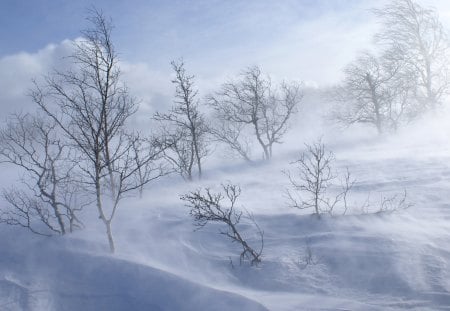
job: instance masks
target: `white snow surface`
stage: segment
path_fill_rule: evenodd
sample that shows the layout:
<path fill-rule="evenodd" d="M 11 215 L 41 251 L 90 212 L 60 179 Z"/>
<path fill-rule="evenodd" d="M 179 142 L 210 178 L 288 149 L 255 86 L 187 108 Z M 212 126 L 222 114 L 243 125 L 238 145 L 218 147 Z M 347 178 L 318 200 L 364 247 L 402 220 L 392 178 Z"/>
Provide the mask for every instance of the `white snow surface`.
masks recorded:
<path fill-rule="evenodd" d="M 288 181 L 282 171 L 290 168 L 289 162 L 296 160 L 305 140 L 293 138 L 288 142 L 290 148 L 283 148 L 270 163 L 257 163 L 251 166 L 238 162 L 211 160 L 205 167 L 206 176 L 202 182 L 185 183 L 177 176 L 171 176 L 150 185 L 143 199 L 124 200 L 113 223 L 117 254 L 109 255 L 105 234 L 93 208 L 85 211 L 85 229 L 64 237 L 47 238 L 34 235 L 21 228 L 0 225 L 0 310 L 315 310 L 450 310 L 450 148 L 448 136 L 420 136 L 420 131 L 406 130 L 393 138 L 361 138 L 336 142 L 333 135 L 323 138 L 335 153 L 339 170 L 348 167 L 357 181 L 350 196 L 350 208 L 345 216 L 338 208 L 333 216 L 323 215 L 320 219 L 311 215 L 312 211 L 288 208 L 285 192 Z M 251 212 L 264 232 L 265 243 L 262 264 L 251 267 L 247 261 L 239 265 L 240 247 L 218 233 L 222 224 L 211 224 L 196 232 L 188 209 L 179 198 L 181 194 L 206 186 L 216 189 L 226 180 L 239 184 L 243 190 L 238 206 Z M 405 190 L 412 207 L 391 212 L 378 213 L 378 201 L 381 195 L 401 194 Z M 250 225 L 242 225 L 241 230 L 250 243 L 259 242 Z M 363 213 L 361 207 L 369 194 L 371 207 Z M 222 158 L 218 149 L 215 158 Z M 414 142 L 407 141 L 414 134 Z"/>

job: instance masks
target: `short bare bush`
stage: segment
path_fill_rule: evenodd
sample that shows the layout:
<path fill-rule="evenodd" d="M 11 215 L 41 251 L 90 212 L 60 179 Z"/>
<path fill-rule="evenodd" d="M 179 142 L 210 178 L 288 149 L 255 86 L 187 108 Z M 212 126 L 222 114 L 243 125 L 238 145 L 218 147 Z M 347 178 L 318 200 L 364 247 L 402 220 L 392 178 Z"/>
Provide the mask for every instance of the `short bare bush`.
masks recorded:
<path fill-rule="evenodd" d="M 367 214 L 374 213 L 372 214 L 390 213 L 410 208 L 413 204 L 407 200 L 407 192 L 405 189 L 402 193 L 398 193 L 391 195 L 387 195 L 383 193 L 380 194 L 379 201 L 375 204 L 371 202 L 371 198 L 369 193 L 366 201 L 361 207 L 361 214 Z"/>
<path fill-rule="evenodd" d="M 211 222 L 218 222 L 225 225 L 226 229 L 220 231 L 220 234 L 224 235 L 242 246 L 242 251 L 240 255 L 240 263 L 247 259 L 251 265 L 256 265 L 260 263 L 264 245 L 263 232 L 254 219 L 253 215 L 247 212 L 245 214 L 236 208 L 236 202 L 241 193 L 240 187 L 232 184 L 226 184 L 222 186 L 223 192 L 214 193 L 208 188 L 191 192 L 181 196 L 181 200 L 185 201 L 190 209 L 190 215 L 194 218 L 195 224 L 198 228 L 202 228 L 207 224 Z M 255 227 L 260 238 L 260 246 L 258 251 L 243 237 L 239 226 L 244 218 Z M 230 203 L 224 206 L 224 200 Z"/>
<path fill-rule="evenodd" d="M 332 214 L 336 206 L 341 204 L 345 214 L 347 210 L 347 196 L 355 181 L 351 177 L 350 173 L 347 169 L 345 174 L 341 181 L 340 190 L 336 195 L 330 195 L 330 188 L 336 180 L 339 180 L 338 174 L 333 167 L 333 163 L 335 159 L 334 155 L 331 151 L 327 151 L 324 144 L 320 140 L 310 145 L 305 143 L 306 151 L 301 154 L 299 159 L 291 163 L 295 168 L 295 172 L 287 171 L 283 172 L 289 177 L 290 186 L 286 191 L 290 206 L 301 209 L 313 208 L 314 214 L 319 215 L 323 213 L 327 213 Z"/>

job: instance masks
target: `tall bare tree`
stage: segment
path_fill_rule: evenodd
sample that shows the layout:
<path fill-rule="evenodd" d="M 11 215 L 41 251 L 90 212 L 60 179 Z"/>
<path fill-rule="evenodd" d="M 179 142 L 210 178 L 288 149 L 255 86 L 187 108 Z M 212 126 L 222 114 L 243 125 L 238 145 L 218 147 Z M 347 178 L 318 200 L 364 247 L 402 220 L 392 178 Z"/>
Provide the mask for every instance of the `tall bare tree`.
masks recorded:
<path fill-rule="evenodd" d="M 384 7 L 373 12 L 381 19 L 382 27 L 381 31 L 376 35 L 377 42 L 385 46 L 385 49 L 407 64 L 406 71 L 407 78 L 412 79 L 417 77 L 417 98 L 422 106 L 422 110 L 427 109 L 435 109 L 440 102 L 442 96 L 449 91 L 449 70 L 448 66 L 449 58 L 449 45 L 447 36 L 436 12 L 432 9 L 423 7 L 413 0 L 395 0 L 390 2 Z"/>
<path fill-rule="evenodd" d="M 215 111 L 220 127 L 213 130 L 219 141 L 225 142 L 235 151 L 249 161 L 248 146 L 244 139 L 244 129 L 250 127 L 263 151 L 263 158 L 267 160 L 271 158 L 274 144 L 281 143 L 281 139 L 288 129 L 288 122 L 290 118 L 296 111 L 298 105 L 302 98 L 299 83 L 283 83 L 278 87 L 273 87 L 270 78 L 264 76 L 258 67 L 250 67 L 241 73 L 239 80 L 226 83 L 222 85 L 221 90 L 209 97 L 209 103 Z"/>
<path fill-rule="evenodd" d="M 21 185 L 12 186 L 9 190 L 3 190 L 3 197 L 9 204 L 9 208 L 3 208 L 0 213 L 0 221 L 25 227 L 36 233 L 47 235 L 56 233 L 63 235 L 74 230 L 82 225 L 78 217 L 78 213 L 87 202 L 82 202 L 76 194 L 80 189 L 75 181 L 73 174 L 74 165 L 70 160 L 70 146 L 62 141 L 58 136 L 55 122 L 39 117 L 26 114 L 22 115 L 17 114 L 10 116 L 8 123 L 0 132 L 0 161 L 10 163 L 22 169 L 24 173 Z"/>
<path fill-rule="evenodd" d="M 35 83 L 35 87 L 31 95 L 33 99 L 44 112 L 55 121 L 78 153 L 78 169 L 82 172 L 85 188 L 94 194 L 99 217 L 105 226 L 111 252 L 116 251 L 111 226 L 119 204 L 125 193 L 140 189 L 142 185 L 164 174 L 159 165 L 152 165 L 162 152 L 150 144 L 147 151 L 136 158 L 136 151 L 142 148 L 136 148 L 137 137 L 125 133 L 125 122 L 137 111 L 137 102 L 129 93 L 126 87 L 121 81 L 117 54 L 111 38 L 112 24 L 100 11 L 92 10 L 88 19 L 92 27 L 82 32 L 84 38 L 75 43 L 74 52 L 71 56 L 73 68 L 65 72 L 57 71 L 52 75 L 46 77 L 44 84 Z"/>
<path fill-rule="evenodd" d="M 198 91 L 194 86 L 194 76 L 190 75 L 186 72 L 184 63 L 182 60 L 178 62 L 172 61 L 171 64 L 176 76 L 172 81 L 175 85 L 175 106 L 171 109 L 169 113 L 156 113 L 154 119 L 160 123 L 162 132 L 163 142 L 167 147 L 165 154 L 167 159 L 174 165 L 176 169 L 182 176 L 188 180 L 192 180 L 193 170 L 196 165 L 198 173 L 198 178 L 201 179 L 202 175 L 202 159 L 207 156 L 208 152 L 207 144 L 206 140 L 208 131 L 207 123 L 204 116 L 199 109 Z"/>
<path fill-rule="evenodd" d="M 335 115 L 338 120 L 346 124 L 361 123 L 366 123 L 375 126 L 379 134 L 391 129 L 396 130 L 399 124 L 404 121 L 408 120 L 416 109 L 412 102 L 411 98 L 414 93 L 414 79 L 409 79 L 402 74 L 403 63 L 387 54 L 378 57 L 368 52 L 364 52 L 353 62 L 348 65 L 344 71 L 344 81 L 332 91 L 332 96 L 339 104 L 336 108 Z"/>

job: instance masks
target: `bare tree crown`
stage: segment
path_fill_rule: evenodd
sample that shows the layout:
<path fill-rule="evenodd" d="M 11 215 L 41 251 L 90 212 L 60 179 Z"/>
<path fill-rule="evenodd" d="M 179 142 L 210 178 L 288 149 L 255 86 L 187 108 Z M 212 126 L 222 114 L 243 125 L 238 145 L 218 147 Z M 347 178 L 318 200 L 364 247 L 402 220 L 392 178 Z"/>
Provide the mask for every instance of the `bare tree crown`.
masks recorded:
<path fill-rule="evenodd" d="M 409 79 L 416 78 L 417 84 L 417 93 L 416 97 L 423 109 L 435 109 L 440 102 L 441 97 L 449 91 L 449 72 L 448 68 L 449 52 L 449 45 L 447 36 L 435 10 L 423 7 L 413 0 L 394 0 L 381 9 L 374 10 L 376 16 L 380 18 L 382 26 L 382 30 L 376 35 L 377 42 L 383 45 L 390 54 L 403 61 L 407 64 L 406 69 L 409 73 Z"/>
<path fill-rule="evenodd" d="M 193 171 L 196 166 L 199 180 L 202 176 L 202 161 L 209 153 L 207 138 L 209 131 L 209 127 L 205 117 L 199 108 L 198 91 L 194 85 L 194 76 L 190 75 L 186 72 L 184 63 L 181 59 L 178 63 L 174 61 L 171 64 L 176 77 L 171 81 L 175 86 L 175 104 L 168 113 L 156 113 L 153 118 L 160 124 L 161 137 L 160 142 L 161 146 L 165 146 L 165 156 L 172 164 L 180 175 L 187 180 L 191 181 L 193 178 Z"/>
<path fill-rule="evenodd" d="M 250 67 L 241 73 L 238 80 L 229 82 L 222 85 L 221 90 L 209 97 L 209 103 L 216 113 L 216 117 L 219 121 L 213 132 L 218 140 L 227 144 L 232 149 L 249 161 L 248 144 L 244 137 L 244 128 L 249 128 L 254 133 L 256 140 L 263 152 L 263 158 L 267 160 L 271 158 L 273 146 L 282 142 L 282 138 L 288 129 L 288 121 L 295 112 L 302 97 L 299 83 L 283 83 L 277 88 L 273 87 L 270 78 L 263 75 L 259 67 Z"/>
<path fill-rule="evenodd" d="M 334 113 L 337 120 L 345 124 L 364 123 L 372 125 L 376 128 L 379 134 L 391 130 L 395 131 L 401 123 L 407 122 L 415 113 L 416 107 L 411 99 L 415 89 L 414 79 L 410 79 L 401 73 L 405 65 L 400 61 L 386 54 L 380 57 L 370 53 L 364 52 L 353 62 L 348 65 L 344 71 L 344 81 L 334 91 L 332 95 L 339 105 L 336 108 Z"/>

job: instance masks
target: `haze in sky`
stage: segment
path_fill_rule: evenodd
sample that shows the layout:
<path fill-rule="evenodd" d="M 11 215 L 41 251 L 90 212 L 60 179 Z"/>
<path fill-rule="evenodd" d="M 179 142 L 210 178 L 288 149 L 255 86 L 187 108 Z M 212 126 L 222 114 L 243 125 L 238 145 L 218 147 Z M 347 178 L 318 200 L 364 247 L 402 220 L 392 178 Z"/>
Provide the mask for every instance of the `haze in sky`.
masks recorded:
<path fill-rule="evenodd" d="M 369 9 L 374 6 L 375 1 L 308 0 L 296 1 L 146 1 L 139 0 L 129 2 L 115 1 L 55 1 L 44 0 L 28 2 L 23 0 L 15 1 L 7 0 L 0 3 L 0 19 L 3 25 L 0 30 L 0 58 L 23 52 L 33 54 L 51 44 L 59 44 L 64 40 L 77 38 L 86 24 L 87 10 L 93 5 L 112 18 L 115 25 L 114 40 L 123 60 L 132 63 L 145 63 L 153 70 L 168 71 L 170 60 L 183 56 L 196 72 L 209 77 L 225 73 L 233 73 L 243 67 L 257 63 L 277 75 L 319 83 L 330 82 L 336 79 L 342 65 L 351 59 L 357 49 L 370 43 L 374 25 Z"/>
<path fill-rule="evenodd" d="M 143 102 L 143 109 L 164 106 L 171 101 L 167 96 L 172 96 L 170 61 L 183 57 L 190 72 L 196 75 L 200 91 L 204 95 L 247 66 L 258 65 L 275 79 L 301 81 L 310 86 L 327 86 L 336 82 L 342 77 L 342 68 L 355 57 L 358 51 L 371 48 L 373 34 L 378 27 L 370 9 L 382 6 L 385 1 L 334 0 L 236 1 L 201 0 L 197 1 L 115 1 L 99 0 L 61 1 L 39 0 L 35 1 L 17 0 L 4 0 L 0 4 L 0 90 L 4 112 L 10 112 L 14 109 L 28 110 L 27 92 L 31 86 L 31 80 L 39 77 L 53 69 L 70 51 L 70 40 L 76 39 L 87 25 L 88 10 L 94 6 L 110 16 L 115 26 L 113 39 L 122 62 L 121 67 L 129 87 Z M 422 4 L 437 8 L 444 24 L 449 24 L 450 2 L 442 0 L 426 0 Z"/>

